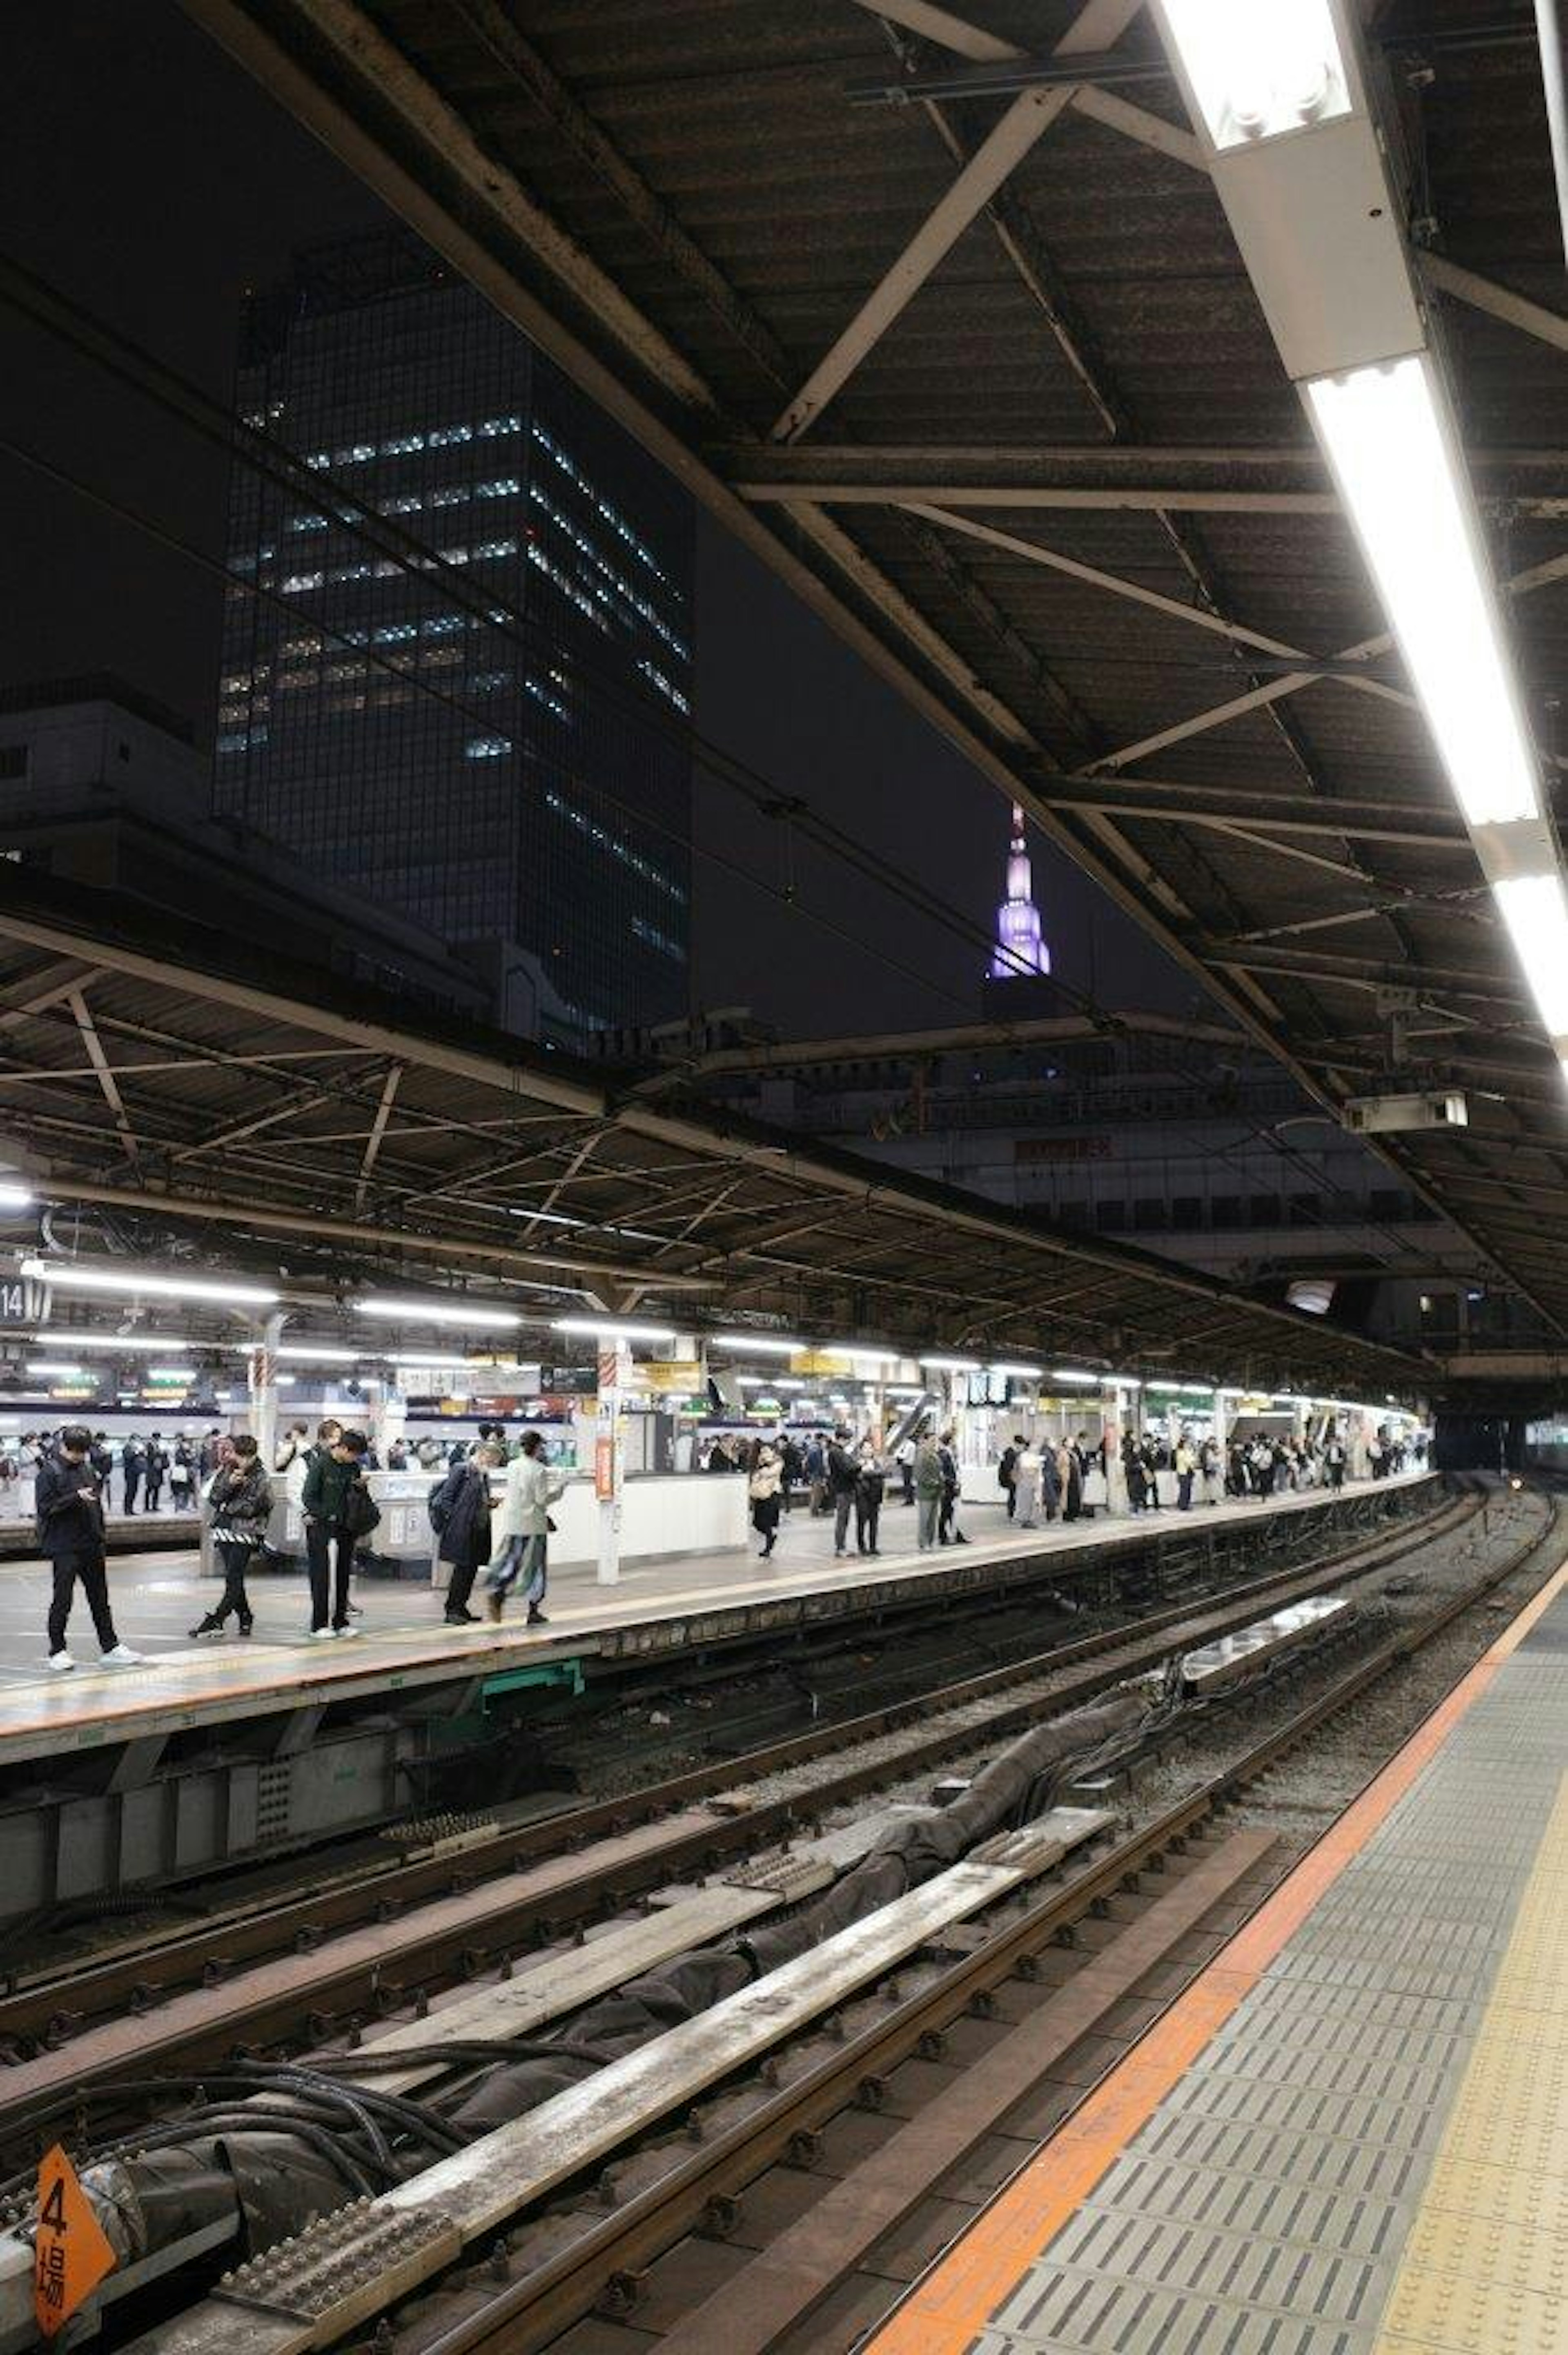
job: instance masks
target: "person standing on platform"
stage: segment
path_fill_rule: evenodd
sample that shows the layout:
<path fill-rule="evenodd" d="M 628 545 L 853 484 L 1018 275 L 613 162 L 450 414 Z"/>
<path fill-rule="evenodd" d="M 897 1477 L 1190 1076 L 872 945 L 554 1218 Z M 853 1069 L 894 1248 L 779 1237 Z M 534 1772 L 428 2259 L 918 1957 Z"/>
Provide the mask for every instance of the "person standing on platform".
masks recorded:
<path fill-rule="evenodd" d="M 1013 1497 L 1010 1501 L 1010 1514 L 1016 1502 L 1018 1523 L 1024 1529 L 1034 1529 L 1037 1525 L 1037 1513 L 1040 1497 L 1042 1461 L 1038 1446 L 1033 1440 L 1025 1438 L 1018 1441 L 1014 1465 L 1015 1485 Z"/>
<path fill-rule="evenodd" d="M 116 1632 L 109 1598 L 100 1484 L 90 1461 L 91 1436 L 84 1427 L 73 1425 L 62 1429 L 56 1447 L 39 1465 L 36 1495 L 37 1547 L 52 1564 L 53 1592 L 48 1618 L 48 1668 L 53 1673 L 71 1670 L 76 1665 L 66 1645 L 67 1628 L 77 1581 L 82 1585 L 105 1663 L 118 1667 L 138 1665 L 143 1656 L 122 1644 Z"/>
<path fill-rule="evenodd" d="M 912 1506 L 916 1500 L 914 1472 L 916 1450 L 914 1435 L 906 1433 L 895 1451 L 895 1462 L 900 1475 L 902 1490 L 901 1500 L 906 1506 Z"/>
<path fill-rule="evenodd" d="M 808 1441 L 805 1452 L 805 1467 L 810 1491 L 810 1510 L 813 1518 L 821 1517 L 827 1509 L 827 1455 L 822 1437 L 820 1433 L 812 1433 Z"/>
<path fill-rule="evenodd" d="M 1002 1449 L 998 1466 L 998 1483 L 1007 1498 L 1007 1517 L 1010 1522 L 1014 1518 L 1017 1508 L 1017 1465 L 1024 1445 L 1023 1435 L 1018 1434 Z"/>
<path fill-rule="evenodd" d="M 1178 1509 L 1188 1512 L 1192 1508 L 1193 1482 L 1197 1467 L 1197 1458 L 1188 1433 L 1183 1430 L 1178 1441 L 1173 1460 L 1178 1486 Z"/>
<path fill-rule="evenodd" d="M 1126 1482 L 1130 1513 L 1139 1515 L 1146 1509 L 1148 1499 L 1148 1475 L 1140 1450 L 1128 1434 L 1123 1441 L 1123 1472 Z"/>
<path fill-rule="evenodd" d="M 833 1506 L 835 1558 L 842 1557 L 846 1550 L 849 1520 L 854 1503 L 858 1476 L 857 1460 L 852 1448 L 850 1429 L 842 1424 L 836 1427 L 826 1451 L 827 1481 Z"/>
<path fill-rule="evenodd" d="M 1325 1451 L 1325 1457 L 1330 1491 L 1338 1492 L 1343 1487 L 1348 1460 L 1348 1452 L 1338 1430 L 1330 1435 Z"/>
<path fill-rule="evenodd" d="M 1076 1445 L 1063 1444 L 1060 1460 L 1063 1488 L 1063 1519 L 1067 1522 L 1077 1521 L 1083 1515 L 1083 1460 Z"/>
<path fill-rule="evenodd" d="M 875 1444 L 869 1436 L 860 1445 L 854 1498 L 857 1551 L 863 1556 L 879 1554 L 879 1518 L 885 1488 L 885 1467 Z"/>
<path fill-rule="evenodd" d="M 779 1453 L 766 1440 L 758 1440 L 748 1479 L 748 1497 L 752 1524 L 762 1540 L 759 1559 L 769 1559 L 776 1546 L 782 1505 L 783 1465 Z"/>
<path fill-rule="evenodd" d="M 309 1568 L 313 1641 L 357 1634 L 350 1623 L 349 1593 L 354 1555 L 359 1536 L 367 1533 L 363 1504 L 370 1504 L 361 1468 L 367 1445 L 364 1433 L 323 1423 L 320 1431 L 335 1434 L 312 1453 L 302 1497 Z"/>
<path fill-rule="evenodd" d="M 134 1514 L 146 1464 L 146 1451 L 141 1437 L 133 1433 L 126 1440 L 122 1455 L 122 1487 L 123 1491 L 122 1510 L 128 1516 Z"/>
<path fill-rule="evenodd" d="M 170 1469 L 171 1501 L 175 1510 L 182 1511 L 190 1506 L 195 1497 L 196 1478 L 194 1452 L 188 1441 L 182 1437 L 175 1444 Z"/>
<path fill-rule="evenodd" d="M 226 1583 L 219 1601 L 190 1632 L 193 1639 L 221 1633 L 231 1611 L 236 1616 L 240 1637 L 249 1637 L 254 1618 L 245 1587 L 245 1573 L 251 1557 L 265 1538 L 272 1508 L 271 1484 L 260 1458 L 257 1442 L 250 1434 L 240 1434 L 233 1440 L 231 1459 L 215 1474 L 207 1500 L 209 1529 Z"/>
<path fill-rule="evenodd" d="M 479 1566 L 489 1561 L 493 1551 L 490 1474 L 503 1460 L 503 1448 L 493 1440 L 486 1440 L 459 1465 L 452 1466 L 429 1497 L 429 1514 L 438 1539 L 438 1559 L 451 1567 L 443 1614 L 446 1625 L 477 1625 L 480 1617 L 467 1607 Z"/>
<path fill-rule="evenodd" d="M 159 1433 L 154 1432 L 148 1442 L 144 1465 L 145 1510 L 149 1515 L 155 1515 L 160 1511 L 163 1487 L 168 1465 L 168 1456 Z"/>
<path fill-rule="evenodd" d="M 913 1467 L 913 1483 L 917 1507 L 917 1550 L 930 1550 L 938 1541 L 938 1529 L 944 1494 L 944 1476 L 940 1452 L 934 1435 L 928 1430 L 922 1434 L 916 1445 Z"/>
<path fill-rule="evenodd" d="M 500 1622 L 505 1599 L 514 1583 L 522 1582 L 528 1625 L 547 1625 L 542 1606 L 547 1585 L 547 1536 L 551 1526 L 548 1507 L 566 1493 L 566 1476 L 552 1472 L 543 1454 L 543 1438 L 535 1428 L 523 1435 L 520 1452 L 509 1465 L 505 1493 L 495 1534 L 496 1547 L 487 1575 L 486 1610 L 491 1620 Z"/>
<path fill-rule="evenodd" d="M 938 1544 L 955 1543 L 967 1546 L 968 1540 L 958 1528 L 956 1517 L 959 1500 L 960 1480 L 954 1433 L 950 1430 L 942 1434 L 938 1448 L 942 1475 L 942 1488 L 938 1529 Z"/>

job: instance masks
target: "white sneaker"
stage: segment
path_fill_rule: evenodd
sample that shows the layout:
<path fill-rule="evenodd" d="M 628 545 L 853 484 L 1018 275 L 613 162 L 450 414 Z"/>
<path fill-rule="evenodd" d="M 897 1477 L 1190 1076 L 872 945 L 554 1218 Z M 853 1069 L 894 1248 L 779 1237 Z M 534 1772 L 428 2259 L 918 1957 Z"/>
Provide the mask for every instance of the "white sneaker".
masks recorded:
<path fill-rule="evenodd" d="M 358 1628 L 351 1624 L 345 1624 L 332 1632 L 339 1638 L 351 1638 L 357 1637 L 359 1632 Z"/>
<path fill-rule="evenodd" d="M 311 1630 L 309 1639 L 313 1641 L 325 1641 L 334 1639 L 334 1630 L 329 1627 L 322 1627 Z"/>
<path fill-rule="evenodd" d="M 106 1664 L 121 1667 L 143 1664 L 144 1656 L 121 1643 L 102 1654 L 102 1659 Z"/>
<path fill-rule="evenodd" d="M 59 1673 L 74 1669 L 76 1664 L 69 1650 L 62 1649 L 48 1657 L 47 1667 L 51 1672 Z"/>

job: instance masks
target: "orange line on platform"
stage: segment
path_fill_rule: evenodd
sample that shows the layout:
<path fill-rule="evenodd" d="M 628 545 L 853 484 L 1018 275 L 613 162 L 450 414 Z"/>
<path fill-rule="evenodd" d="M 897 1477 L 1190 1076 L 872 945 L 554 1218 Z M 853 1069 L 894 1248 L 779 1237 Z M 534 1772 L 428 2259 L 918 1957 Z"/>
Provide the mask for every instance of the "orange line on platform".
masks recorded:
<path fill-rule="evenodd" d="M 1500 1668 L 1568 1583 L 1565 1562 L 1211 1964 L 1176 2000 L 910 2293 L 863 2350 L 863 2355 L 962 2355 L 1026 2272 L 1079 2208 L 1338 1878 L 1415 1781 L 1457 1722 L 1484 1694 Z"/>

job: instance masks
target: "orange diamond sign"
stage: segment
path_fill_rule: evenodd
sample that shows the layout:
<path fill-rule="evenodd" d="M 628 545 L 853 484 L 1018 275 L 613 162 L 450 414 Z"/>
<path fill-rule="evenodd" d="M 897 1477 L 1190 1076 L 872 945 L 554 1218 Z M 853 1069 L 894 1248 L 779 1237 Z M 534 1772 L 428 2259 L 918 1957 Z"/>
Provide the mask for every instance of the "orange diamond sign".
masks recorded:
<path fill-rule="evenodd" d="M 53 2338 L 116 2264 L 116 2255 L 65 2151 L 57 2145 L 40 2161 L 38 2177 L 38 2218 L 35 2245 L 35 2311 L 39 2328 L 46 2338 Z"/>

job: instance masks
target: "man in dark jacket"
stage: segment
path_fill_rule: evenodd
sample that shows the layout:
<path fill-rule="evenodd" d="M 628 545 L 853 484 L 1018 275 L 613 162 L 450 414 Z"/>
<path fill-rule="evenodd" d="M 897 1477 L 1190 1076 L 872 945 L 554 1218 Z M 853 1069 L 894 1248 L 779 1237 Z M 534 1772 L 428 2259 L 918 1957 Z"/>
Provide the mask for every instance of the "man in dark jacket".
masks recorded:
<path fill-rule="evenodd" d="M 163 1487 L 168 1464 L 168 1456 L 160 1434 L 155 1432 L 151 1436 L 146 1447 L 144 1469 L 145 1497 L 145 1511 L 151 1516 L 160 1511 Z"/>
<path fill-rule="evenodd" d="M 848 1429 L 842 1425 L 836 1428 L 826 1452 L 827 1480 L 833 1500 L 835 1556 L 842 1556 L 845 1552 L 850 1516 L 854 1505 L 859 1468 Z"/>
<path fill-rule="evenodd" d="M 57 1447 L 39 1465 L 36 1489 L 37 1533 L 40 1551 L 50 1560 L 53 1571 L 53 1593 L 48 1619 L 48 1668 L 56 1673 L 69 1670 L 76 1665 L 66 1645 L 66 1631 L 78 1578 L 81 1582 L 105 1661 L 115 1666 L 135 1666 L 143 1657 L 119 1642 L 109 1601 L 100 1485 L 90 1462 L 90 1433 L 79 1426 L 69 1426 L 61 1432 Z"/>
<path fill-rule="evenodd" d="M 145 1448 L 139 1435 L 132 1434 L 125 1442 L 122 1454 L 123 1497 L 122 1509 L 127 1516 L 134 1513 L 146 1461 Z"/>
<path fill-rule="evenodd" d="M 451 1565 L 444 1611 L 446 1625 L 480 1624 L 480 1616 L 467 1607 L 478 1568 L 490 1561 L 492 1552 L 490 1473 L 502 1461 L 502 1451 L 492 1440 L 475 1446 L 471 1455 L 451 1467 L 431 1493 L 429 1507 L 432 1525 L 438 1535 L 438 1560 Z"/>
<path fill-rule="evenodd" d="M 362 1484 L 362 1465 L 368 1444 L 363 1433 L 347 1429 L 312 1454 L 302 1496 L 310 1576 L 313 1641 L 357 1634 L 350 1623 L 349 1584 L 357 1536 L 352 1524 L 351 1493 Z"/>

